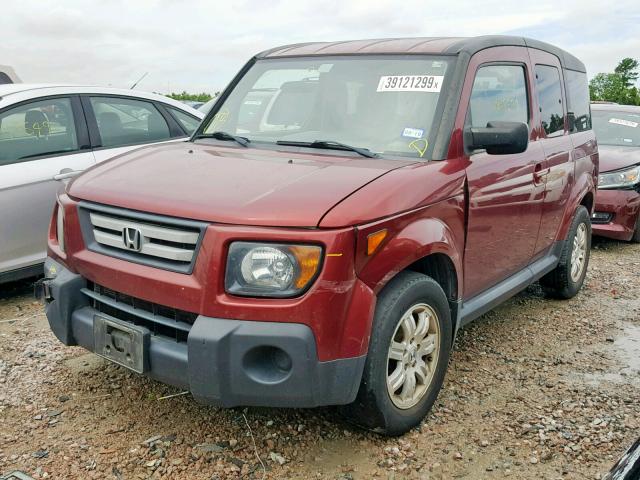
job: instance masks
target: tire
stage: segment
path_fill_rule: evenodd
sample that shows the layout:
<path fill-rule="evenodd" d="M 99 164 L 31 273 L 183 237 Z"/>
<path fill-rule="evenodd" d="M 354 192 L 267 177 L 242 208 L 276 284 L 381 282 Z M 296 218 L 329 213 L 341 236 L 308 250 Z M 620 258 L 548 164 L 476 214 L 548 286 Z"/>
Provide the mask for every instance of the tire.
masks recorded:
<path fill-rule="evenodd" d="M 636 220 L 636 225 L 634 233 L 631 239 L 629 240 L 633 243 L 640 243 L 640 212 Z"/>
<path fill-rule="evenodd" d="M 430 410 L 437 397 L 445 376 L 452 346 L 452 331 L 451 314 L 447 298 L 439 284 L 429 277 L 415 272 L 406 271 L 398 274 L 383 290 L 379 295 L 374 317 L 369 349 L 359 390 L 355 402 L 341 408 L 341 413 L 350 421 L 362 427 L 384 435 L 394 436 L 403 434 L 420 423 Z M 388 377 L 398 381 L 403 375 L 397 375 L 398 369 L 403 370 L 405 379 L 397 391 L 392 394 L 387 386 Z M 397 348 L 392 352 L 390 348 L 392 340 Z M 410 395 L 412 382 L 414 382 L 414 394 Z M 407 335 L 414 326 L 415 335 Z"/>
<path fill-rule="evenodd" d="M 582 287 L 586 274 L 590 256 L 591 242 L 591 225 L 589 213 L 584 206 L 579 206 L 575 214 L 561 252 L 559 262 L 556 268 L 541 278 L 540 283 L 548 295 L 555 298 L 566 299 L 574 297 Z M 580 258 L 580 251 L 582 254 L 579 266 L 575 266 Z"/>

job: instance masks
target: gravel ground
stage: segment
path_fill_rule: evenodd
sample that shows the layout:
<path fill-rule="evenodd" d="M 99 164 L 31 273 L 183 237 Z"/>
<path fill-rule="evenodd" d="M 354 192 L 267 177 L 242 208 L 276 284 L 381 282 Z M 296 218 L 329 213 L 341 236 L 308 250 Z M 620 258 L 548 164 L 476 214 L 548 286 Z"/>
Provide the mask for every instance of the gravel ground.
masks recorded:
<path fill-rule="evenodd" d="M 189 479 L 263 478 L 394 479 L 486 478 L 599 479 L 640 433 L 640 259 L 640 246 L 596 240 L 586 286 L 571 302 L 545 299 L 537 284 L 460 332 L 444 387 L 432 412 L 421 427 L 398 439 L 383 438 L 361 431 L 338 419 L 334 410 L 220 409 L 198 405 L 188 394 L 163 398 L 181 392 L 107 363 L 79 348 L 63 347 L 49 331 L 41 306 L 31 299 L 28 282 L 0 286 L 0 474 L 18 469 L 38 478 Z"/>

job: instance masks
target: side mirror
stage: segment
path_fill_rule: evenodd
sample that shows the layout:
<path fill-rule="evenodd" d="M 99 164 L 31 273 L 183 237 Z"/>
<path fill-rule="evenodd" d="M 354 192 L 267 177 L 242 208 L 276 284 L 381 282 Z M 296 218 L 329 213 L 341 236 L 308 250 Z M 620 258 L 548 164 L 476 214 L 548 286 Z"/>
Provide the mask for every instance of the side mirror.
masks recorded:
<path fill-rule="evenodd" d="M 525 123 L 517 122 L 488 122 L 486 128 L 476 127 L 466 127 L 464 133 L 466 149 L 471 150 L 485 149 L 488 154 L 496 155 L 513 154 L 521 153 L 527 150 L 529 138 L 529 131 L 528 127 Z"/>

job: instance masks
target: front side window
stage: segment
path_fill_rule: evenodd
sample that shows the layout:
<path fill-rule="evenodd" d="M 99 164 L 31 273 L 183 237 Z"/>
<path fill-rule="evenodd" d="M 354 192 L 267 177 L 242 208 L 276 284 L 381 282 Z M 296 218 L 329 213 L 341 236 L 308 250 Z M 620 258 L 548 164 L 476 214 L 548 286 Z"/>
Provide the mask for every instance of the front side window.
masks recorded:
<path fill-rule="evenodd" d="M 54 98 L 28 103 L 12 108 L 0 113 L 0 165 L 7 164 L 39 157 L 72 152 L 78 150 L 78 144 L 71 102 L 69 98 Z"/>
<path fill-rule="evenodd" d="M 591 129 L 591 115 L 588 82 L 586 73 L 570 70 L 565 70 L 565 76 L 567 92 L 567 109 L 572 118 L 570 123 L 571 133 L 586 131 Z"/>
<path fill-rule="evenodd" d="M 335 57 L 258 60 L 238 83 L 205 127 L 204 135 L 220 131 L 248 138 L 252 143 L 301 142 L 327 141 L 343 143 L 384 155 L 423 157 L 429 145 L 431 133 L 438 124 L 436 113 L 441 94 L 447 83 L 448 58 L 425 56 L 391 56 L 383 58 L 370 56 Z"/>
<path fill-rule="evenodd" d="M 179 109 L 172 107 L 167 107 L 171 113 L 180 124 L 187 134 L 191 135 L 195 131 L 199 124 L 200 120 L 187 114 Z"/>
<path fill-rule="evenodd" d="M 592 112 L 593 126 L 599 144 L 608 145 L 625 146 L 640 147 L 640 106 L 637 112 L 626 112 L 611 110 L 595 110 Z"/>
<path fill-rule="evenodd" d="M 467 120 L 467 124 L 476 127 L 486 127 L 489 122 L 502 121 L 528 123 L 529 117 L 528 99 L 524 67 L 517 65 L 487 65 L 478 69 L 472 89 Z"/>
<path fill-rule="evenodd" d="M 94 111 L 103 147 L 114 147 L 166 140 L 170 140 L 170 130 L 163 116 L 151 102 L 115 97 L 91 97 L 90 101 Z"/>
<path fill-rule="evenodd" d="M 548 137 L 562 135 L 564 132 L 564 115 L 562 103 L 561 83 L 559 70 L 555 67 L 544 65 L 535 65 L 536 81 L 536 86 L 541 117 L 542 122 L 542 126 Z"/>

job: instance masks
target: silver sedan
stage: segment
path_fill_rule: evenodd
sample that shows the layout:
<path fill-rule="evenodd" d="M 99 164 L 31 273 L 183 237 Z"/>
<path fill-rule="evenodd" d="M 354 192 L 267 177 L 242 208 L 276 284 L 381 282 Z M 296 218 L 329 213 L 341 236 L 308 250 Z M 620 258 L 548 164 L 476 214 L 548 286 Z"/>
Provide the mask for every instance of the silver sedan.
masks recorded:
<path fill-rule="evenodd" d="M 204 114 L 182 103 L 160 95 L 130 90 L 95 87 L 17 84 L 0 85 L 0 283 L 39 274 L 46 255 L 47 230 L 57 191 L 62 181 L 72 177 L 92 165 L 133 149 L 153 143 L 183 140 L 194 131 Z"/>

